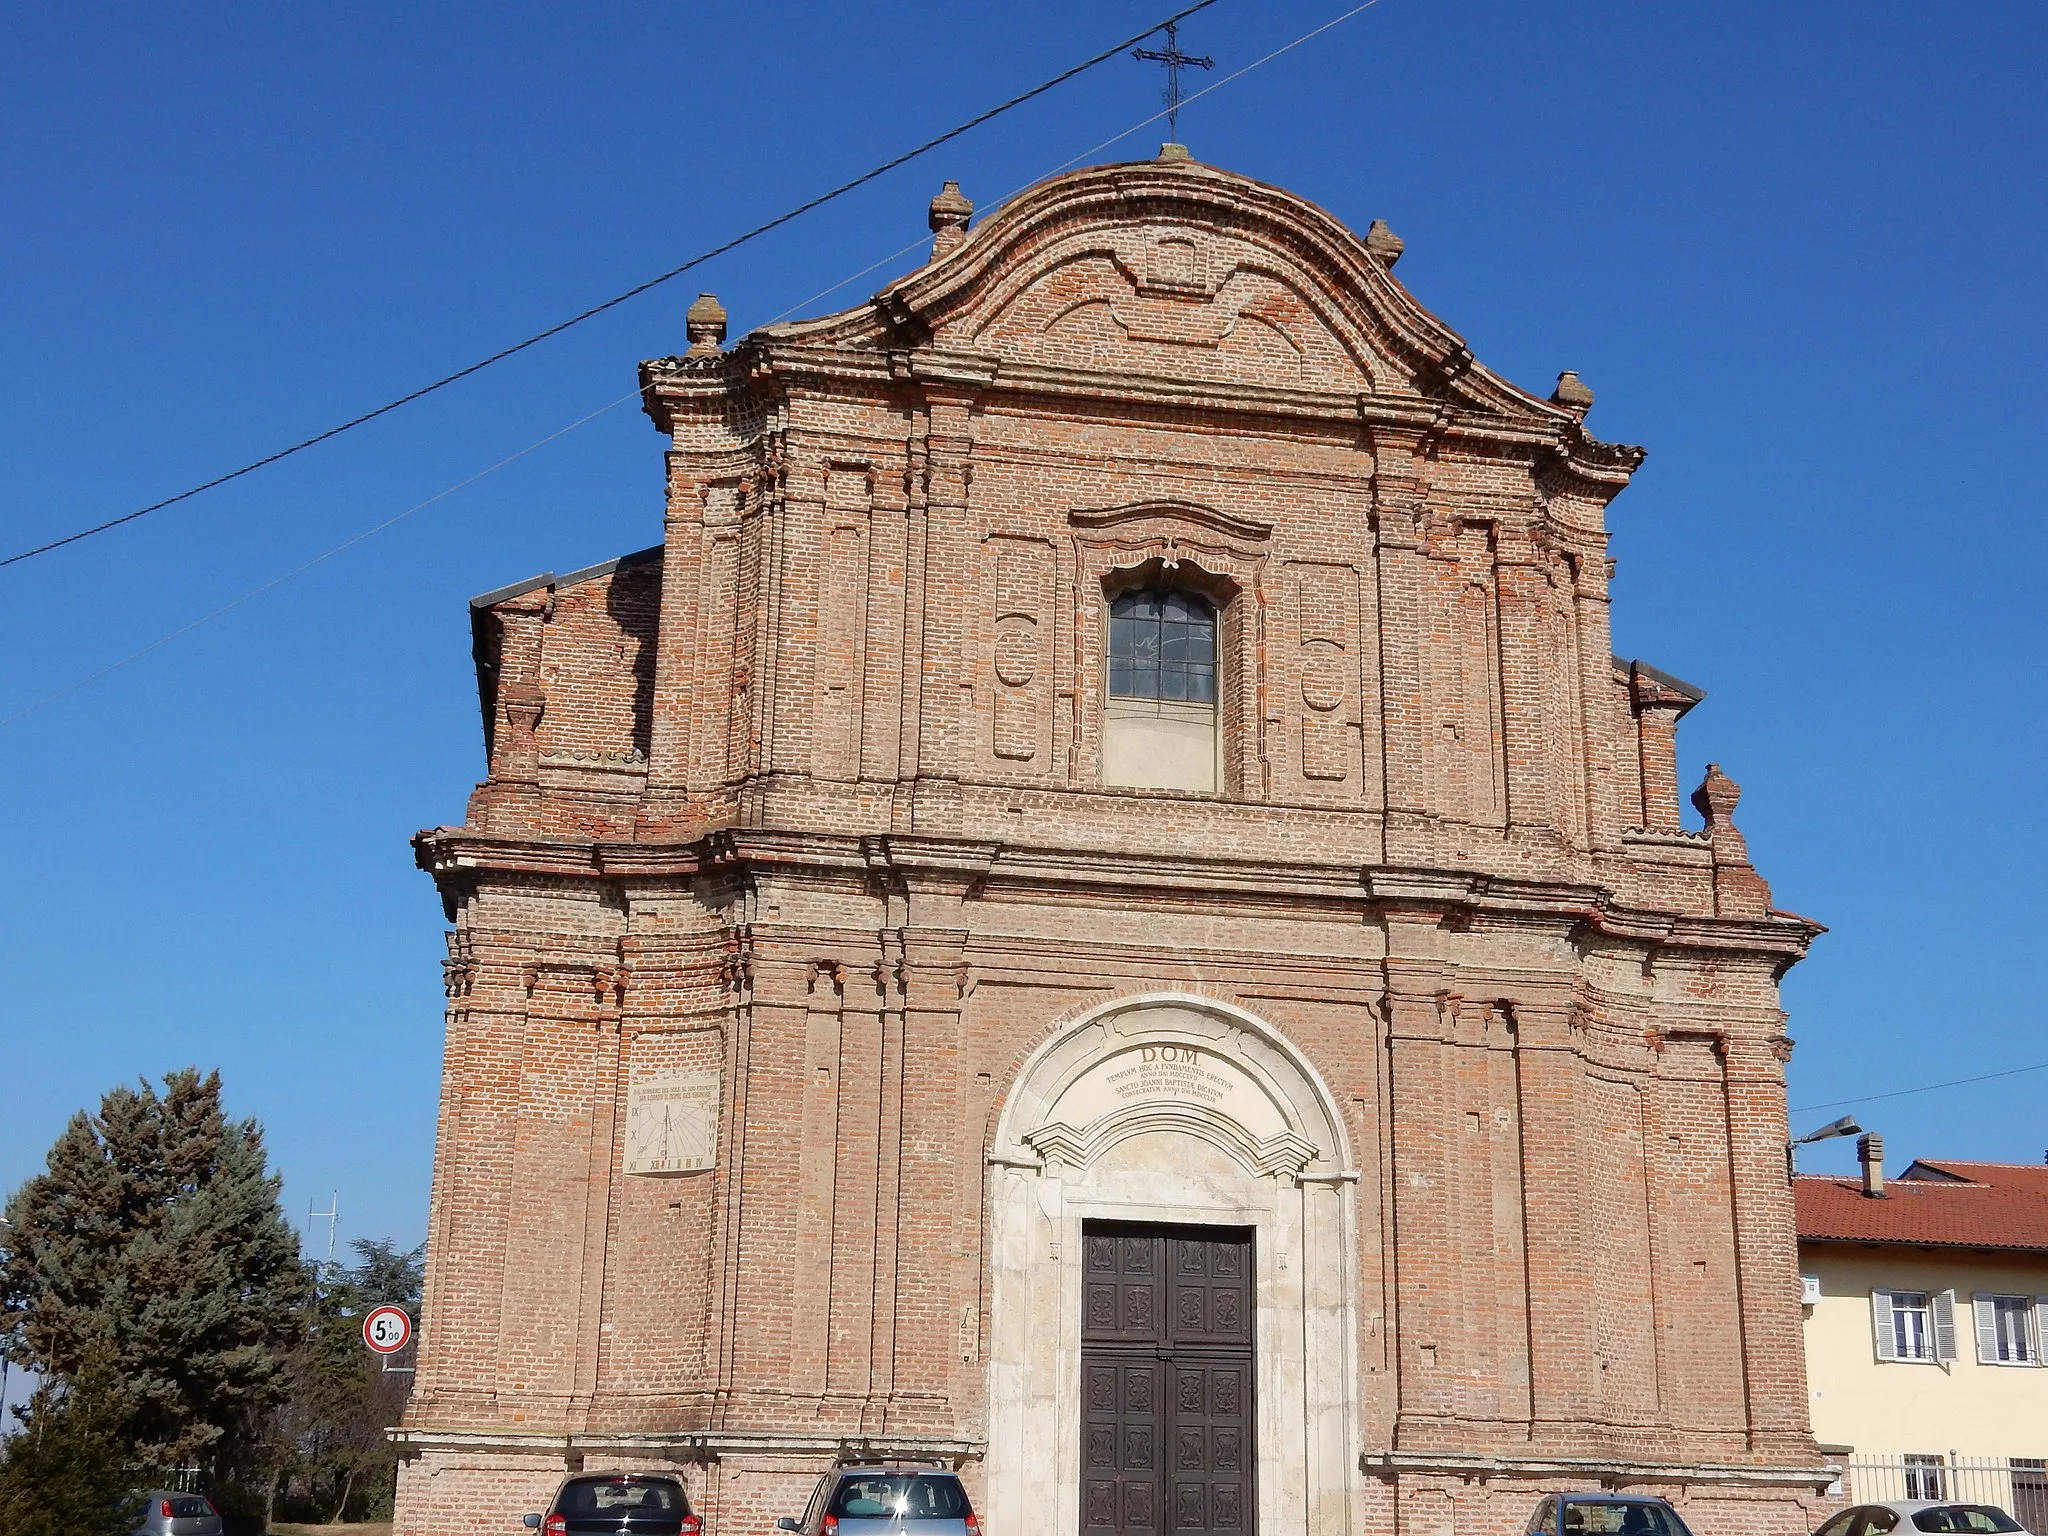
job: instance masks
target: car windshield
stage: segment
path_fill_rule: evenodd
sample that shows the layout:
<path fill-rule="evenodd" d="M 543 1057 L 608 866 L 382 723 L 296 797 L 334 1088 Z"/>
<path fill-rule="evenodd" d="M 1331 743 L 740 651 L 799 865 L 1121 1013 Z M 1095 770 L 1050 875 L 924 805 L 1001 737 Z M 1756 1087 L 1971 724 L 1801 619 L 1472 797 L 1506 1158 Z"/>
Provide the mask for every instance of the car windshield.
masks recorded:
<path fill-rule="evenodd" d="M 563 1487 L 556 1504 L 557 1512 L 569 1516 L 616 1514 L 629 1516 L 635 1513 L 683 1513 L 687 1508 L 681 1485 L 669 1479 L 588 1478 L 571 1481 Z"/>
<path fill-rule="evenodd" d="M 2021 1531 L 2022 1527 L 2002 1510 L 1989 1506 L 1961 1505 L 1940 1505 L 1916 1511 L 1911 1516 L 1912 1523 L 1919 1531 L 1941 1533 L 1981 1533 L 1985 1536 L 1998 1536 Z"/>
<path fill-rule="evenodd" d="M 1673 1512 L 1658 1504 L 1608 1501 L 1566 1502 L 1563 1513 L 1564 1536 L 1690 1536 Z"/>
<path fill-rule="evenodd" d="M 187 1497 L 173 1497 L 165 1501 L 169 1505 L 169 1517 L 180 1519 L 211 1517 L 216 1513 L 205 1497 L 185 1496 Z"/>
<path fill-rule="evenodd" d="M 849 1477 L 839 1485 L 828 1513 L 841 1518 L 964 1519 L 970 1512 L 968 1500 L 959 1480 L 950 1474 L 878 1474 Z"/>

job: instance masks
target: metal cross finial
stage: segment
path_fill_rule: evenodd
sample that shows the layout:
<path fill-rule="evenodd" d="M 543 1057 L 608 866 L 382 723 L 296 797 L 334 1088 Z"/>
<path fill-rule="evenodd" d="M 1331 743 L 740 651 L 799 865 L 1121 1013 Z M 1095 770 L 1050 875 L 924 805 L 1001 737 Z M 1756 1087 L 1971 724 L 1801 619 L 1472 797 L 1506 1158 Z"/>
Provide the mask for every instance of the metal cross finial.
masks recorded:
<path fill-rule="evenodd" d="M 1133 49 L 1133 57 L 1141 61 L 1162 63 L 1166 70 L 1165 98 L 1169 125 L 1169 139 L 1178 143 L 1177 117 L 1183 99 L 1179 72 L 1184 66 L 1207 70 L 1214 67 L 1214 60 L 1208 57 L 1187 55 L 1179 49 L 1177 41 L 1177 22 L 1167 22 L 1164 26 L 1166 45 L 1163 50 Z"/>

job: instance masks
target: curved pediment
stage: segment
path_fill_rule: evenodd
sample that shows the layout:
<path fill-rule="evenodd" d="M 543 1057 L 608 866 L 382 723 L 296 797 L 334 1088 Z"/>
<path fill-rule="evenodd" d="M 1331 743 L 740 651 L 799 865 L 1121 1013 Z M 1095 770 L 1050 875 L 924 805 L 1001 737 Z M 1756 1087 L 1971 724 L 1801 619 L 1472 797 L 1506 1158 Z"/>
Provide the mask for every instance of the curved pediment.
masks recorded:
<path fill-rule="evenodd" d="M 1175 993 L 1118 1000 L 1071 1023 L 1036 1052 L 1017 1077 L 996 1138 L 997 1156 L 1086 1166 L 1122 1140 L 1154 1133 L 1184 1134 L 1215 1145 L 1258 1177 L 1297 1176 L 1312 1165 L 1326 1172 L 1349 1166 L 1343 1134 L 1324 1085 L 1296 1052 L 1261 1021 L 1229 1005 Z"/>
<path fill-rule="evenodd" d="M 1416 301 L 1362 239 L 1313 204 L 1263 183 L 1189 161 L 1099 166 L 1048 180 L 991 214 L 953 251 L 890 286 L 862 310 L 803 325 L 771 327 L 768 336 L 871 348 L 913 345 L 983 357 L 1000 371 L 1046 369 L 1081 374 L 1127 374 L 1230 385 L 1383 396 L 1432 396 L 1474 411 L 1561 426 L 1577 424 L 1570 411 L 1518 389 L 1473 362 L 1461 338 Z"/>
<path fill-rule="evenodd" d="M 1110 529 L 1133 523 L 1161 522 L 1186 524 L 1208 529 L 1249 544 L 1263 544 L 1273 533 L 1273 524 L 1230 514 L 1205 505 L 1181 501 L 1149 500 L 1100 509 L 1078 509 L 1069 513 L 1069 522 L 1076 527 L 1090 529 Z"/>

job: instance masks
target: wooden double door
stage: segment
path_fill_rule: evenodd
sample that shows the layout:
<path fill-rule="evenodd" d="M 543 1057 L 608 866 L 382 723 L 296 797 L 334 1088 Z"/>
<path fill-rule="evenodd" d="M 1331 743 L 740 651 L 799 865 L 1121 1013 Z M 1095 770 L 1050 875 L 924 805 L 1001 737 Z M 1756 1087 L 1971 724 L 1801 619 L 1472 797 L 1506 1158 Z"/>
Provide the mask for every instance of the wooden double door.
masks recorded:
<path fill-rule="evenodd" d="M 1084 1536 L 1241 1536 L 1254 1529 L 1254 1286 L 1250 1229 L 1089 1221 L 1083 1227 L 1083 1275 L 1081 1528 Z"/>

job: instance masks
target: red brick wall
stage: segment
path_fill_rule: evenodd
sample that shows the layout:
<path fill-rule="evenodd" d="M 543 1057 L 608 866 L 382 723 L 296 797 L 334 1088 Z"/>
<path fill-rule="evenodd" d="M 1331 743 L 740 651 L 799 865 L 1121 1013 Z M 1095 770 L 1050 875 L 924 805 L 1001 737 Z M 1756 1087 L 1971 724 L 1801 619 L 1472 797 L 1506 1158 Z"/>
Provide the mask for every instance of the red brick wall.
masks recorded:
<path fill-rule="evenodd" d="M 1640 456 L 1587 437 L 1579 415 L 1487 374 L 1352 236 L 1286 193 L 1196 166 L 1091 170 L 1045 185 L 872 307 L 643 372 L 650 415 L 670 438 L 668 518 L 659 557 L 503 598 L 486 615 L 492 762 L 466 824 L 418 839 L 456 922 L 419 1388 L 409 1411 L 398 1528 L 411 1536 L 497 1528 L 571 1464 L 686 1466 L 714 1534 L 767 1531 L 845 1440 L 978 1453 L 987 1420 L 983 1153 L 1019 1066 L 1059 1019 L 1113 998 L 1166 989 L 1215 995 L 1270 1020 L 1329 1083 L 1356 1149 L 1361 1454 L 1398 1458 L 1359 1493 L 1370 1530 L 1519 1530 L 1540 1489 L 1702 1463 L 1751 1469 L 1695 1479 L 1718 1532 L 1802 1529 L 1812 1495 L 1772 1479 L 1811 1464 L 1786 1185 L 1778 977 L 1816 930 L 1770 911 L 1737 834 L 1681 832 L 1669 730 L 1690 696 L 1649 693 L 1610 657 L 1604 509 Z M 1100 785 L 1105 592 L 1137 571 L 1193 583 L 1222 604 L 1224 791 L 1209 796 Z M 715 1063 L 723 1075 L 717 1167 L 665 1178 L 624 1173 L 626 1096 L 645 1073 Z M 1490 1485 L 1444 1472 L 1472 1456 L 1507 1459 Z"/>

